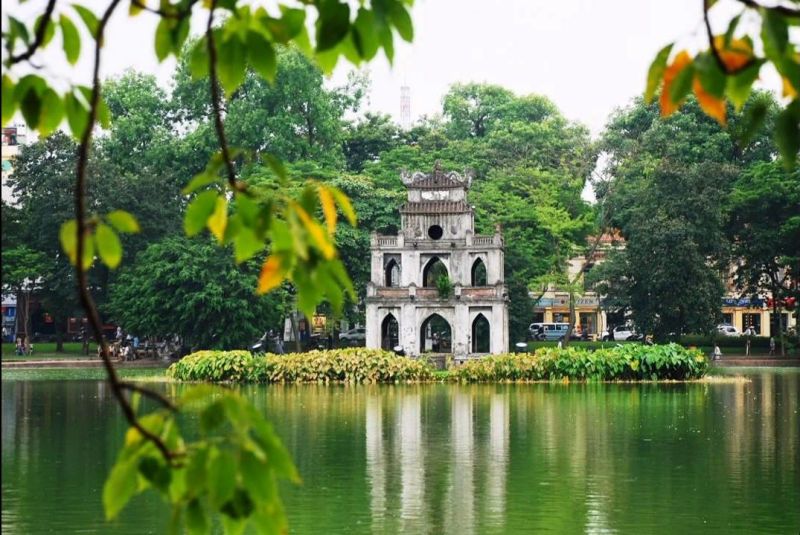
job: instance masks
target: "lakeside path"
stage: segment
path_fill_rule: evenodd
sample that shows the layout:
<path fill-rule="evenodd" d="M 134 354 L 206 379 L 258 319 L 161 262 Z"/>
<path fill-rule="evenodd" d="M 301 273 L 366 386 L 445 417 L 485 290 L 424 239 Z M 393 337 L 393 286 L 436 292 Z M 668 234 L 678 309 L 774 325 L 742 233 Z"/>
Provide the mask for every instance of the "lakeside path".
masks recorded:
<path fill-rule="evenodd" d="M 95 368 L 102 367 L 103 363 L 101 359 L 92 359 L 88 358 L 72 359 L 60 358 L 62 359 L 38 359 L 24 360 L 2 361 L 2 369 L 56 368 Z M 126 362 L 114 362 L 115 367 L 119 369 L 126 368 L 166 368 L 172 363 L 160 360 L 145 359 L 141 360 Z"/>

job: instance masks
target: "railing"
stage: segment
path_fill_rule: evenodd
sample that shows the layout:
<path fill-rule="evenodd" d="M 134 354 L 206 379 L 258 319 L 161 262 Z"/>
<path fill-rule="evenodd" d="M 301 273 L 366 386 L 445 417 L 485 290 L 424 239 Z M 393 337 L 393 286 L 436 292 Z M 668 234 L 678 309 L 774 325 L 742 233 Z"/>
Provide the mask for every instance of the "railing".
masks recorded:
<path fill-rule="evenodd" d="M 494 236 L 473 236 L 473 245 L 492 245 L 494 242 Z"/>
<path fill-rule="evenodd" d="M 379 237 L 378 240 L 378 245 L 381 246 L 396 246 L 397 244 L 397 238 L 395 237 Z"/>
<path fill-rule="evenodd" d="M 378 287 L 376 291 L 376 296 L 383 298 L 401 298 L 408 297 L 409 292 L 407 288 L 382 287 Z"/>

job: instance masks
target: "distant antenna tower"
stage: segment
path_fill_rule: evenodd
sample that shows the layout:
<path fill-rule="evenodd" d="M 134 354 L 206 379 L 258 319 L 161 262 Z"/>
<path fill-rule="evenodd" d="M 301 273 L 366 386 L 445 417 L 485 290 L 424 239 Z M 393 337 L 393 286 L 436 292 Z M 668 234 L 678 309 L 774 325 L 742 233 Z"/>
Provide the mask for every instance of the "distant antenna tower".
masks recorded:
<path fill-rule="evenodd" d="M 399 89 L 401 90 L 400 101 L 400 123 L 402 128 L 409 128 L 411 124 L 411 104 L 410 89 L 408 85 L 404 85 Z"/>

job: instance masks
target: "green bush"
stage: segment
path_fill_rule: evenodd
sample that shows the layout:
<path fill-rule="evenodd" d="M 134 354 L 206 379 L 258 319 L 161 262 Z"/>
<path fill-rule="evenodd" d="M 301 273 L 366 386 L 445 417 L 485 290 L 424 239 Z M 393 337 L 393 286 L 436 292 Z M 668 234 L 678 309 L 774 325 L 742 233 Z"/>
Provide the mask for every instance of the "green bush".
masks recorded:
<path fill-rule="evenodd" d="M 390 383 L 406 381 L 426 381 L 432 379 L 434 370 L 430 363 L 423 359 L 414 359 L 399 356 L 389 351 L 360 348 L 349 348 L 324 351 L 317 350 L 304 353 L 283 355 L 267 354 L 258 358 L 245 351 L 201 351 L 188 356 L 171 366 L 167 371 L 167 375 L 176 379 L 213 382 L 224 381 L 267 383 L 346 382 L 355 383 Z"/>
<path fill-rule="evenodd" d="M 453 378 L 465 382 L 558 380 L 566 378 L 580 380 L 646 380 L 667 379 L 682 380 L 702 377 L 708 369 L 708 359 L 698 350 L 684 348 L 677 344 L 648 346 L 639 344 L 627 344 L 593 351 L 571 347 L 565 349 L 541 348 L 534 353 L 497 355 L 469 361 L 450 370 Z"/>

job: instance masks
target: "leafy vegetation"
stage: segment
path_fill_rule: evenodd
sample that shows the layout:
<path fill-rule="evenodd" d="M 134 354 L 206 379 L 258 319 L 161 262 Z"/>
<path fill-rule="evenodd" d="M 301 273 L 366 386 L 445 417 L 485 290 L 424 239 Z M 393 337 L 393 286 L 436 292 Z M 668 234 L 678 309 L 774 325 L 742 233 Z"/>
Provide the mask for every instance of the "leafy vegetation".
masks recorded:
<path fill-rule="evenodd" d="M 268 354 L 256 357 L 245 351 L 232 351 L 228 352 L 210 351 L 197 352 L 182 359 L 168 368 L 167 375 L 176 379 L 188 381 L 279 383 L 339 382 L 356 383 L 391 383 L 430 380 L 433 376 L 433 367 L 426 360 L 401 357 L 389 351 L 358 348 L 343 349 L 282 355 Z"/>
<path fill-rule="evenodd" d="M 698 350 L 686 349 L 676 344 L 647 346 L 638 344 L 625 344 L 606 349 L 591 351 L 572 347 L 563 349 L 551 348 L 537 349 L 535 353 L 498 355 L 468 361 L 452 369 L 451 374 L 454 379 L 464 382 L 557 380 L 562 379 L 589 380 L 681 380 L 701 378 L 708 370 L 708 359 Z"/>

